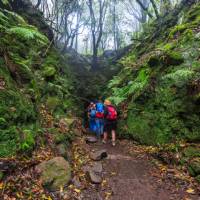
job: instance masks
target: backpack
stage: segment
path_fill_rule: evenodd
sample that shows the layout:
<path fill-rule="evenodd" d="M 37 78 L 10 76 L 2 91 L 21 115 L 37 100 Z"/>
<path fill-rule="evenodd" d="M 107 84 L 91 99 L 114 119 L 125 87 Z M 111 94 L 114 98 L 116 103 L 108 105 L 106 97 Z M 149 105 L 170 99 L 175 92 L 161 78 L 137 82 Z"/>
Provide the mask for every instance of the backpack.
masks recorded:
<path fill-rule="evenodd" d="M 96 110 L 95 109 L 91 109 L 90 112 L 90 116 L 91 118 L 95 118 L 96 114 Z"/>
<path fill-rule="evenodd" d="M 112 106 L 107 106 L 108 114 L 106 118 L 106 119 L 111 120 L 116 120 L 117 118 L 117 113 L 116 109 Z"/>
<path fill-rule="evenodd" d="M 96 117 L 99 118 L 103 118 L 104 116 L 104 105 L 101 103 L 97 103 L 96 105 L 96 109 L 97 113 L 96 111 Z"/>

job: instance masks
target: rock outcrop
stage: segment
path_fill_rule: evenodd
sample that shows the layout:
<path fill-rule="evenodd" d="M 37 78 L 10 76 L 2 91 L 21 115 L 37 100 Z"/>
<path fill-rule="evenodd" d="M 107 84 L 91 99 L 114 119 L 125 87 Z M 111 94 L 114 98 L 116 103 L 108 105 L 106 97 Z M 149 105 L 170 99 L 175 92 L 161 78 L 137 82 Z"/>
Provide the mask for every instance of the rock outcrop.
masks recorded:
<path fill-rule="evenodd" d="M 62 187 L 66 186 L 69 182 L 71 179 L 71 168 L 69 163 L 62 157 L 56 157 L 48 161 L 45 161 L 40 164 L 36 167 L 36 170 L 39 174 L 40 172 L 40 178 L 44 187 L 45 187 L 51 191 L 59 190 Z"/>

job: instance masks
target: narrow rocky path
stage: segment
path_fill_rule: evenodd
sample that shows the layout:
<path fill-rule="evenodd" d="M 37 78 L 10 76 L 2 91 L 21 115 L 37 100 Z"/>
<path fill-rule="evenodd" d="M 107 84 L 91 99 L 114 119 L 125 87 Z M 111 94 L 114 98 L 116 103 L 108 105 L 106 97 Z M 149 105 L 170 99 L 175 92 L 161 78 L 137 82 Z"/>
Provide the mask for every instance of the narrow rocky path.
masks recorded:
<path fill-rule="evenodd" d="M 163 165 L 159 164 L 155 165 L 156 161 L 151 158 L 148 154 L 143 152 L 141 148 L 129 141 L 119 141 L 116 147 L 112 147 L 110 143 L 104 145 L 99 142 L 87 145 L 87 148 L 89 148 L 88 152 L 96 152 L 105 149 L 108 155 L 105 159 L 97 162 L 102 163 L 103 169 L 101 175 L 103 180 L 101 184 L 92 184 L 83 191 L 81 199 L 88 200 L 102 200 L 106 199 L 117 200 L 166 200 L 172 199 L 181 200 L 196 200 L 200 199 L 200 196 L 196 194 L 198 193 L 192 194 L 186 191 L 193 186 L 187 181 L 182 174 L 182 177 L 176 169 L 170 169 Z"/>

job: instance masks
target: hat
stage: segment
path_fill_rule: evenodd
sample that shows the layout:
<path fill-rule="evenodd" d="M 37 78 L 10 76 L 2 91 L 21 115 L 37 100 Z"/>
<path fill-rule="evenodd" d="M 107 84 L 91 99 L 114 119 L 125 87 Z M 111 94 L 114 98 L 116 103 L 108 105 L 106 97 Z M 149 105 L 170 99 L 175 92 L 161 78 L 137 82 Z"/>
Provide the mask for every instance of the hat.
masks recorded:
<path fill-rule="evenodd" d="M 107 99 L 104 101 L 105 106 L 106 105 L 111 105 L 111 101 Z"/>

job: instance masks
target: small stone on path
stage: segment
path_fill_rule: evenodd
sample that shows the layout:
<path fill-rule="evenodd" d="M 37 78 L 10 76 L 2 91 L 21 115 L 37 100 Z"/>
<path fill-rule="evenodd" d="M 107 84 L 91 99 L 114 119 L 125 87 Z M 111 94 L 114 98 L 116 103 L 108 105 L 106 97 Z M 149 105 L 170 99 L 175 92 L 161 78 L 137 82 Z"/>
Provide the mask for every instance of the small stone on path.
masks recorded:
<path fill-rule="evenodd" d="M 91 137 L 86 137 L 85 141 L 86 139 L 86 143 L 96 143 L 98 141 L 96 137 L 90 136 Z"/>
<path fill-rule="evenodd" d="M 77 188 L 81 188 L 82 186 L 80 181 L 79 178 L 75 176 L 72 180 L 72 182 Z"/>
<path fill-rule="evenodd" d="M 99 173 L 102 173 L 103 169 L 102 163 L 96 162 L 93 164 L 92 171 Z"/>
<path fill-rule="evenodd" d="M 99 184 L 103 181 L 102 180 L 101 176 L 95 173 L 95 172 L 91 170 L 87 172 L 87 175 L 91 183 L 95 184 Z"/>
<path fill-rule="evenodd" d="M 107 156 L 107 151 L 105 150 L 98 150 L 100 151 L 92 152 L 90 154 L 90 158 L 95 161 L 99 161 L 102 160 L 102 159 L 107 157 L 108 155 Z"/>

